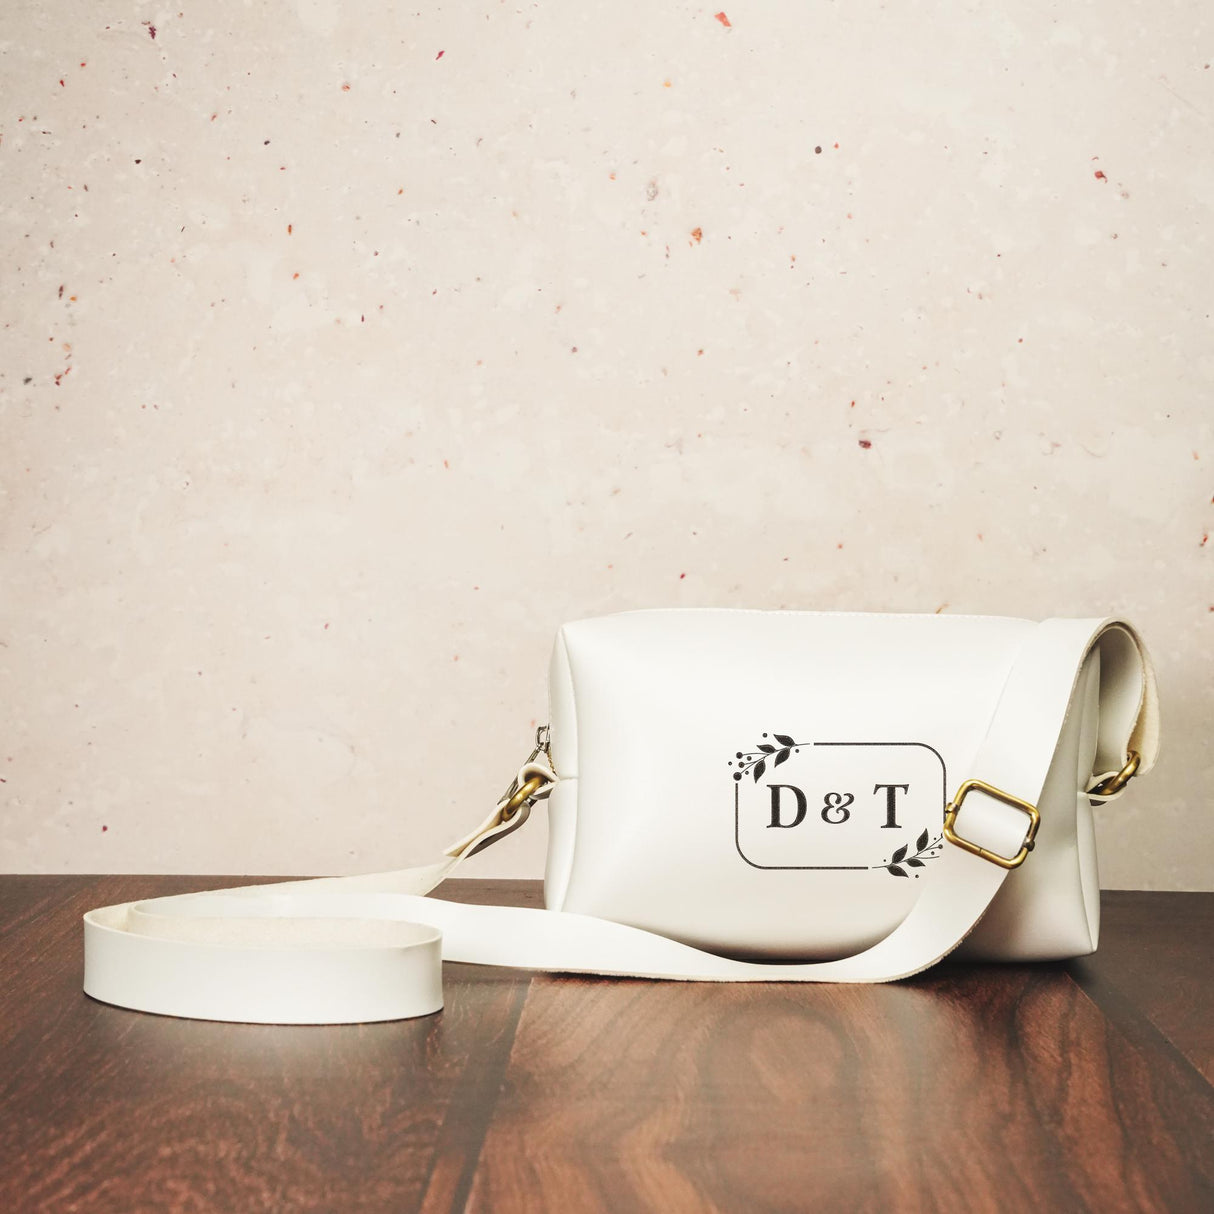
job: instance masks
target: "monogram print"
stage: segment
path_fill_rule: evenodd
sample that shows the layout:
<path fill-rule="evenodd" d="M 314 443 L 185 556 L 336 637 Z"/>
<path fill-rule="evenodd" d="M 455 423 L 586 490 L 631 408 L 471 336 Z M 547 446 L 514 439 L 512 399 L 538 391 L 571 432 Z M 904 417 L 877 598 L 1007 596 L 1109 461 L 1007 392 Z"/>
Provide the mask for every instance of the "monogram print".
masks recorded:
<path fill-rule="evenodd" d="M 914 878 L 942 852 L 946 778 L 944 760 L 934 748 L 921 742 L 800 742 L 790 733 L 762 733 L 762 740 L 747 750 L 737 750 L 728 762 L 734 786 L 735 842 L 740 858 L 754 867 L 766 869 L 802 869 L 881 872 L 894 877 Z"/>

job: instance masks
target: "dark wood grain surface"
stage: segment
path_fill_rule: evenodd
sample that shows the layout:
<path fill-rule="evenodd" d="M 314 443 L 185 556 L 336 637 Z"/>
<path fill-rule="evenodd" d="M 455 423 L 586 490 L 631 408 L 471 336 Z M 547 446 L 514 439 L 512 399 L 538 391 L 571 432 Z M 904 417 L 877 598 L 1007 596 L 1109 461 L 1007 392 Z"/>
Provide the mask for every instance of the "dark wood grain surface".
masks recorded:
<path fill-rule="evenodd" d="M 0 876 L 0 1211 L 628 1211 L 1100 1210 L 1207 1211 L 1214 1209 L 1214 1020 L 1211 1016 L 1214 894 L 1105 893 L 1102 944 L 1096 956 L 1062 966 L 945 965 L 909 982 L 868 987 L 673 983 L 567 977 L 448 964 L 444 1012 L 418 1020 L 342 1027 L 232 1025 L 138 1014 L 99 1003 L 81 994 L 81 913 L 98 904 L 234 884 L 255 878 Z M 443 897 L 539 905 L 539 883 L 450 881 Z"/>

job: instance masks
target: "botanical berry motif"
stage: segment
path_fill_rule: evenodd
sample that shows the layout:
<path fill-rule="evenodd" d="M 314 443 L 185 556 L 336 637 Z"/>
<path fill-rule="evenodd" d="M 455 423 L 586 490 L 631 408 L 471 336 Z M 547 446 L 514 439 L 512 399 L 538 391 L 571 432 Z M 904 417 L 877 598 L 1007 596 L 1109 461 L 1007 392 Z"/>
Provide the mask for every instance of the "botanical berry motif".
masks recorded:
<path fill-rule="evenodd" d="M 916 851 L 908 857 L 909 845 L 904 845 L 894 852 L 885 868 L 890 874 L 899 877 L 905 877 L 909 875 L 901 865 L 916 868 L 923 868 L 925 860 L 936 858 L 942 848 L 943 834 L 929 842 L 929 832 L 925 828 L 916 841 Z"/>
<path fill-rule="evenodd" d="M 740 781 L 746 773 L 750 772 L 756 783 L 765 774 L 769 760 L 773 768 L 785 762 L 801 746 L 791 736 L 777 733 L 770 735 L 778 745 L 773 745 L 767 742 L 760 742 L 752 752 L 736 752 L 735 759 L 728 762 L 731 767 L 736 762 L 739 769 L 732 774 L 735 781 Z M 770 736 L 765 732 L 761 736 L 766 739 Z"/>

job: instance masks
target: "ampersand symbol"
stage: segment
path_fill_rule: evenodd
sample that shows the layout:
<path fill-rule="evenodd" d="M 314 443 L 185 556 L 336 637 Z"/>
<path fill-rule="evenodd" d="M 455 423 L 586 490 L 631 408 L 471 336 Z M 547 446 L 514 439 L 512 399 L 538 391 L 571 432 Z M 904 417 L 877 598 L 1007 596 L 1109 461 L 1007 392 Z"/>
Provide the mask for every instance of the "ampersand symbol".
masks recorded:
<path fill-rule="evenodd" d="M 825 795 L 821 816 L 824 822 L 831 824 L 839 824 L 847 821 L 851 814 L 847 807 L 852 804 L 855 798 L 853 794 L 830 792 Z"/>

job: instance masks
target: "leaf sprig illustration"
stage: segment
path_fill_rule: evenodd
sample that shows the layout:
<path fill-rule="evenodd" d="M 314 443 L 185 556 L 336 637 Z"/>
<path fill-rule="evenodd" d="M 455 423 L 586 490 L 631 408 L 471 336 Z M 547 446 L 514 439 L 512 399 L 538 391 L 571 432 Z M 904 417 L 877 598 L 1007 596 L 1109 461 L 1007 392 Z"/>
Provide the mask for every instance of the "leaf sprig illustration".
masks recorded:
<path fill-rule="evenodd" d="M 924 862 L 934 858 L 938 855 L 943 843 L 943 835 L 937 836 L 934 840 L 930 840 L 929 831 L 925 828 L 916 841 L 914 853 L 909 855 L 909 844 L 901 846 L 892 855 L 889 863 L 884 866 L 887 872 L 896 877 L 909 877 L 903 866 L 914 868 L 924 867 Z"/>
<path fill-rule="evenodd" d="M 769 736 L 779 745 L 774 745 L 766 741 L 758 743 L 755 750 L 748 752 L 736 752 L 735 759 L 730 762 L 731 767 L 736 761 L 738 769 L 734 774 L 734 780 L 741 780 L 748 771 L 756 784 L 767 771 L 768 763 L 774 768 L 785 762 L 794 750 L 800 746 L 790 735 L 774 733 Z M 764 733 L 762 738 L 767 739 L 769 735 Z"/>

